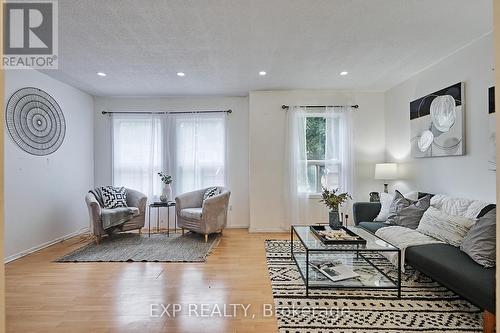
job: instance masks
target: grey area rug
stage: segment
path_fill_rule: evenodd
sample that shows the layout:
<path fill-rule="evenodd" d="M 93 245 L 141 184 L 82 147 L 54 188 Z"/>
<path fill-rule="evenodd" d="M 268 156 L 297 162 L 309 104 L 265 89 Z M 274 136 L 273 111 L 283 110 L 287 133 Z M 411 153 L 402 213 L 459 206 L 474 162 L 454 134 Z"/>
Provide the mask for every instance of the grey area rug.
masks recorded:
<path fill-rule="evenodd" d="M 204 262 L 210 252 L 219 242 L 220 238 L 218 234 L 211 234 L 207 243 L 205 243 L 204 236 L 190 232 L 183 236 L 179 234 L 152 234 L 150 238 L 145 234 L 128 233 L 116 234 L 111 237 L 104 237 L 98 246 L 95 242 L 86 245 L 79 249 L 56 260 L 56 262 L 125 262 L 129 261 L 134 262 Z"/>
<path fill-rule="evenodd" d="M 304 284 L 294 261 L 290 259 L 290 241 L 267 240 L 266 245 L 266 254 L 274 301 L 277 320 L 280 333 L 353 333 L 368 332 L 372 333 L 403 332 L 407 333 L 426 332 L 482 332 L 482 318 L 480 310 L 451 291 L 409 267 L 402 274 L 402 297 L 398 299 L 395 291 L 366 289 L 309 289 L 309 297 L 306 297 Z M 390 274 L 397 274 L 392 265 L 384 257 L 379 257 L 381 268 Z"/>

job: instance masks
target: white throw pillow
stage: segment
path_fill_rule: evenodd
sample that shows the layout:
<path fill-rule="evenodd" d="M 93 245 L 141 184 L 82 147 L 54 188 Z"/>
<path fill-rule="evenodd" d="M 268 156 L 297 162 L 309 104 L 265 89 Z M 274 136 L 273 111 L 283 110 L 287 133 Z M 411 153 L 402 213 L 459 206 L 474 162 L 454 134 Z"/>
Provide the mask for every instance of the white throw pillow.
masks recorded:
<path fill-rule="evenodd" d="M 469 229 L 476 223 L 476 219 L 460 216 L 455 216 L 447 214 L 431 206 L 427 210 L 423 215 L 418 227 L 417 231 L 429 236 L 445 242 L 456 247 L 460 246 Z"/>
<path fill-rule="evenodd" d="M 375 219 L 373 220 L 376 221 L 381 222 L 385 222 L 387 219 L 389 215 L 391 205 L 394 199 L 394 194 L 384 193 L 386 192 L 381 192 L 380 194 L 380 198 L 381 208 L 379 213 Z"/>

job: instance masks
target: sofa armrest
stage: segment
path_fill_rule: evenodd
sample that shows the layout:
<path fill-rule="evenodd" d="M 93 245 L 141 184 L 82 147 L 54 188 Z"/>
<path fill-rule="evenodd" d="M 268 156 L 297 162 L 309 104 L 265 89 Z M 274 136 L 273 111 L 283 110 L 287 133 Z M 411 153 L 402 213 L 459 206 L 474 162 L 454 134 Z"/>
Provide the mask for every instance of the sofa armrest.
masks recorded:
<path fill-rule="evenodd" d="M 357 202 L 353 204 L 353 219 L 356 226 L 360 222 L 368 222 L 372 221 L 376 218 L 380 211 L 381 207 L 381 203 L 377 202 Z"/>
<path fill-rule="evenodd" d="M 178 212 L 183 209 L 186 208 L 198 208 L 202 207 L 203 203 L 203 197 L 206 190 L 207 189 L 201 189 L 195 191 L 184 193 L 180 195 L 175 198 L 176 206 L 176 211 Z"/>
<path fill-rule="evenodd" d="M 130 207 L 135 207 L 139 209 L 140 214 L 144 213 L 146 209 L 147 200 L 147 196 L 140 192 L 135 190 L 129 189 L 127 189 L 127 205 Z"/>
<path fill-rule="evenodd" d="M 102 228 L 101 221 L 101 207 L 99 203 L 95 197 L 92 193 L 87 193 L 86 197 L 85 195 L 85 200 L 88 208 L 89 214 L 91 232 L 94 234 L 99 235 Z"/>

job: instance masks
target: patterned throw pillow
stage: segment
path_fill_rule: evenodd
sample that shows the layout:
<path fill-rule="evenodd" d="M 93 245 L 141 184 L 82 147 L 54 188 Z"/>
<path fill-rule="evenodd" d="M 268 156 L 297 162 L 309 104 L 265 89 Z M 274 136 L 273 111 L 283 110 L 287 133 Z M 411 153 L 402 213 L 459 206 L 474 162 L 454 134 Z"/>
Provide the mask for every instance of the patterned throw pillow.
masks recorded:
<path fill-rule="evenodd" d="M 459 247 L 467 233 L 476 222 L 476 220 L 467 217 L 450 215 L 431 206 L 424 213 L 417 229 L 417 231 L 445 242 L 456 247 Z"/>
<path fill-rule="evenodd" d="M 124 187 L 119 187 L 107 186 L 105 187 L 101 187 L 101 191 L 104 208 L 111 209 L 122 207 L 127 207 L 126 198 L 126 191 Z"/>
<path fill-rule="evenodd" d="M 205 200 L 209 198 L 217 195 L 221 193 L 220 189 L 216 187 L 209 187 L 205 192 L 203 198 L 203 200 Z"/>

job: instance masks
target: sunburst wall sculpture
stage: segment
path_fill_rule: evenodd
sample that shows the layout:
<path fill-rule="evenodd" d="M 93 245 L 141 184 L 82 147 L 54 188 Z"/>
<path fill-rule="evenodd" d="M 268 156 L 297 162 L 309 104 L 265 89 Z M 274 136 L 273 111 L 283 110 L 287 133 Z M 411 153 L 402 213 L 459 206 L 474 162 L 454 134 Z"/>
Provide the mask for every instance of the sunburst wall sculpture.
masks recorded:
<path fill-rule="evenodd" d="M 56 151 L 62 144 L 64 140 L 66 131 L 66 122 L 62 111 L 59 105 L 52 96 L 40 89 L 32 87 L 27 87 L 18 90 L 11 96 L 7 104 L 6 111 L 6 125 L 9 133 L 14 142 L 23 150 L 33 155 L 41 156 L 48 155 Z"/>
<path fill-rule="evenodd" d="M 464 133 L 465 117 L 464 83 L 458 83 L 418 99 L 410 103 L 411 150 L 412 156 L 415 158 L 464 155 L 465 151 Z"/>

